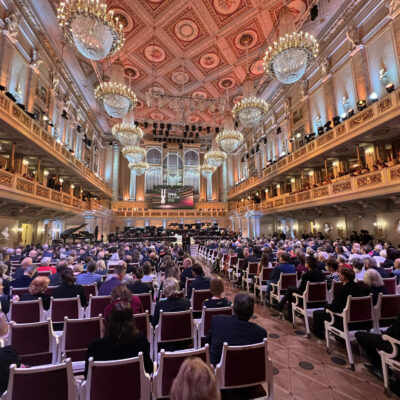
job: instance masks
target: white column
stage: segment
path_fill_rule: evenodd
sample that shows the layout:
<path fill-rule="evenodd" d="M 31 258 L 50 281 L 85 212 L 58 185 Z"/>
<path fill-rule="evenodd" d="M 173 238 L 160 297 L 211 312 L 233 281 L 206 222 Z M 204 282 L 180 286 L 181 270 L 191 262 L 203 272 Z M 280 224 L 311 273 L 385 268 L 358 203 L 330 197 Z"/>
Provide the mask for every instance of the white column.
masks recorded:
<path fill-rule="evenodd" d="M 118 201 L 119 193 L 119 155 L 120 157 L 119 151 L 119 147 L 118 145 L 114 145 L 113 152 L 113 166 L 112 181 L 113 199 L 114 201 Z"/>
<path fill-rule="evenodd" d="M 228 172 L 227 170 L 228 182 L 228 187 L 230 188 L 234 186 L 235 185 L 234 178 L 234 166 L 233 157 L 232 155 L 228 155 L 227 162 L 227 166 Z"/>
<path fill-rule="evenodd" d="M 131 169 L 130 178 L 130 200 L 136 201 L 136 174 L 133 169 L 132 171 Z"/>
<path fill-rule="evenodd" d="M 225 160 L 222 165 L 222 198 L 223 202 L 226 202 L 227 200 L 228 188 L 228 180 L 227 165 L 227 161 Z"/>
<path fill-rule="evenodd" d="M 260 216 L 254 216 L 252 217 L 253 231 L 253 237 L 256 238 L 260 236 Z"/>
<path fill-rule="evenodd" d="M 207 179 L 207 201 L 212 201 L 212 177 L 208 178 Z"/>
<path fill-rule="evenodd" d="M 247 229 L 247 237 L 251 238 L 249 237 L 251 237 L 250 224 L 250 218 L 248 217 L 246 217 Z"/>
<path fill-rule="evenodd" d="M 104 176 L 106 183 L 110 185 L 112 181 L 113 158 L 113 150 L 110 146 L 106 148 L 104 174 Z"/>

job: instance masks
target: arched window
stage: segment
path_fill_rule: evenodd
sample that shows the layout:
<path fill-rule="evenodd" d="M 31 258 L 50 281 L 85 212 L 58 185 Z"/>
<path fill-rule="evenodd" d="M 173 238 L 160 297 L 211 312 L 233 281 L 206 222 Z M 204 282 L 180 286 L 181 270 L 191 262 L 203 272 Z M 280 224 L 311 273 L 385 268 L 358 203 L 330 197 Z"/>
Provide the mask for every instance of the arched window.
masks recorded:
<path fill-rule="evenodd" d="M 184 183 L 183 181 L 184 186 L 192 186 L 193 188 L 194 194 L 198 194 L 199 193 L 200 183 L 200 177 L 199 173 L 200 172 L 195 169 L 186 169 L 184 175 Z"/>
<path fill-rule="evenodd" d="M 192 150 L 188 150 L 185 154 L 184 158 L 185 166 L 198 166 L 199 164 L 199 158 L 197 152 L 196 152 Z"/>
<path fill-rule="evenodd" d="M 163 162 L 163 168 L 166 170 L 172 170 L 183 169 L 183 163 L 181 158 L 176 154 L 172 153 L 168 153 Z"/>
<path fill-rule="evenodd" d="M 162 183 L 161 176 L 162 178 L 161 169 L 159 168 L 151 168 L 146 172 L 145 181 L 146 193 L 151 193 L 153 190 L 153 186 L 157 185 L 161 185 Z"/>
<path fill-rule="evenodd" d="M 150 148 L 147 153 L 147 163 L 149 164 L 156 165 L 160 165 L 162 156 L 161 151 L 157 148 Z"/>

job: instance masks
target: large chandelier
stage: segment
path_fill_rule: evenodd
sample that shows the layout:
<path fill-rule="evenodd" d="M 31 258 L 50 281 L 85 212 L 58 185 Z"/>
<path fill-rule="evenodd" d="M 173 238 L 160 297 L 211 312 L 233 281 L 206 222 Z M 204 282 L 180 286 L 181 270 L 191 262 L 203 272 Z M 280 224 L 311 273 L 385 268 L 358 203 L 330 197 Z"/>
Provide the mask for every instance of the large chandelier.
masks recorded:
<path fill-rule="evenodd" d="M 106 3 L 98 0 L 67 0 L 61 2 L 57 10 L 57 18 L 59 23 L 66 35 L 75 45 L 78 51 L 86 57 L 93 60 L 101 60 L 116 53 L 123 47 L 124 41 L 122 26 L 118 19 L 113 17 L 113 11 L 107 12 L 107 7 Z"/>
<path fill-rule="evenodd" d="M 256 92 L 254 87 L 254 83 L 249 73 L 248 73 L 243 83 L 243 96 L 242 100 L 235 104 L 232 111 L 233 115 L 236 120 L 239 120 L 244 127 L 252 127 L 256 125 L 267 115 L 269 107 L 268 103 L 264 100 L 256 96 Z"/>
<path fill-rule="evenodd" d="M 110 81 L 101 83 L 95 90 L 95 94 L 96 98 L 110 116 L 114 118 L 122 118 L 126 115 L 128 111 L 132 109 L 136 106 L 137 100 L 136 96 L 132 90 L 125 84 L 124 77 L 124 65 L 118 60 L 112 64 L 112 67 Z"/>
<path fill-rule="evenodd" d="M 201 167 L 201 174 L 204 178 L 208 179 L 212 177 L 212 175 L 215 171 L 216 169 L 215 167 L 208 164 L 203 164 Z"/>
<path fill-rule="evenodd" d="M 125 158 L 131 163 L 134 164 L 142 162 L 144 158 L 146 155 L 146 150 L 140 147 L 136 146 L 127 146 L 122 149 L 122 153 Z"/>
<path fill-rule="evenodd" d="M 218 145 L 227 153 L 232 153 L 242 144 L 244 139 L 242 133 L 234 129 L 234 125 L 231 114 L 229 112 L 225 114 L 224 123 L 224 127 L 223 131 L 218 134 L 215 140 Z"/>
<path fill-rule="evenodd" d="M 146 171 L 148 168 L 148 164 L 144 162 L 138 162 L 134 163 L 129 163 L 128 166 L 131 170 L 133 170 L 136 175 L 139 176 L 143 175 Z"/>
<path fill-rule="evenodd" d="M 280 16 L 279 34 L 280 36 L 278 42 L 273 43 L 266 52 L 264 59 L 264 67 L 266 71 L 270 76 L 275 77 L 281 82 L 285 84 L 291 84 L 301 79 L 310 63 L 317 57 L 319 50 L 319 46 L 316 40 L 311 34 L 296 31 L 293 15 L 286 6 Z"/>
<path fill-rule="evenodd" d="M 144 134 L 142 130 L 139 126 L 136 126 L 134 121 L 133 114 L 132 110 L 125 115 L 121 124 L 117 124 L 113 126 L 112 130 L 112 134 L 114 138 L 120 142 L 124 146 L 134 146 L 139 143 Z"/>
<path fill-rule="evenodd" d="M 204 157 L 206 164 L 207 164 L 213 167 L 217 168 L 222 165 L 222 163 L 226 160 L 227 156 L 225 152 L 217 150 L 211 150 L 206 153 Z"/>

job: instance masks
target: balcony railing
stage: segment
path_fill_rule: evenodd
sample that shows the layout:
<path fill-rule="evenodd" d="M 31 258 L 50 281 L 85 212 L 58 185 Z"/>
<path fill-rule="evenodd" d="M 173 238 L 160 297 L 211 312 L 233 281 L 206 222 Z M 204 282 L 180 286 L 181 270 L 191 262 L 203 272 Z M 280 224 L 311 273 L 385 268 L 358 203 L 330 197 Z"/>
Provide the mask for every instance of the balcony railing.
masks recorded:
<path fill-rule="evenodd" d="M 372 104 L 364 110 L 359 112 L 331 130 L 325 133 L 273 164 L 262 170 L 260 176 L 252 177 L 235 186 L 229 192 L 227 197 L 231 199 L 246 192 L 267 184 L 267 183 L 275 180 L 281 174 L 301 165 L 305 161 L 319 156 L 323 153 L 359 136 L 368 131 L 400 115 L 400 88 L 377 102 Z"/>
<path fill-rule="evenodd" d="M 67 161 L 70 168 L 76 171 L 82 175 L 90 182 L 110 197 L 112 197 L 112 191 L 109 186 L 93 173 L 79 160 L 64 147 L 59 143 L 45 130 L 19 107 L 1 92 L 0 95 L 0 116 L 4 113 L 6 113 L 8 117 L 17 122 L 22 130 L 21 131 L 24 135 L 29 137 L 34 140 L 40 139 L 37 142 L 42 148 L 63 161 Z M 27 131 L 29 134 L 25 135 Z"/>
<path fill-rule="evenodd" d="M 15 193 L 23 194 L 28 196 L 27 202 L 31 197 L 39 200 L 44 200 L 50 206 L 60 207 L 60 204 L 68 208 L 72 208 L 74 212 L 79 212 L 91 209 L 91 203 L 87 203 L 66 193 L 60 192 L 43 186 L 37 182 L 28 180 L 20 176 L 1 170 L 0 173 L 0 189 L 9 191 Z"/>
<path fill-rule="evenodd" d="M 259 211 L 265 214 L 272 212 L 300 208 L 305 206 L 310 207 L 321 201 L 324 204 L 335 202 L 360 199 L 366 196 L 392 193 L 396 193 L 400 192 L 400 164 L 392 167 L 354 177 L 349 176 L 332 183 L 295 194 L 286 194 L 269 199 L 257 204 L 244 205 L 231 210 L 231 215 L 244 213 L 254 211 Z"/>

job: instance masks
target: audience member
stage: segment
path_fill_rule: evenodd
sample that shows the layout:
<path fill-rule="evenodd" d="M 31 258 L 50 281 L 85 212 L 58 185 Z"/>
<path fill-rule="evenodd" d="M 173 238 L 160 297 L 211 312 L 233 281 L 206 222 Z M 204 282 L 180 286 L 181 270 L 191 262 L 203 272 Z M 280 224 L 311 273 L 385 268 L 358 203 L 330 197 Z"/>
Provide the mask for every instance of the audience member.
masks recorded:
<path fill-rule="evenodd" d="M 227 298 L 223 296 L 224 288 L 224 283 L 222 279 L 216 275 L 212 275 L 210 282 L 210 290 L 212 297 L 204 301 L 203 306 L 209 308 L 217 308 L 226 307 L 230 306 L 230 302 Z"/>
<path fill-rule="evenodd" d="M 29 293 L 22 294 L 19 301 L 27 301 L 36 300 L 40 298 L 42 299 L 43 310 L 49 310 L 50 306 L 51 297 L 46 293 L 50 281 L 48 277 L 42 276 L 37 276 L 30 284 L 29 289 Z"/>
<path fill-rule="evenodd" d="M 52 274 L 49 278 L 50 282 L 49 286 L 56 286 L 60 285 L 62 281 L 61 276 L 62 271 L 68 268 L 68 266 L 67 261 L 63 260 L 64 261 L 59 261 L 56 268 L 56 273 Z"/>
<path fill-rule="evenodd" d="M 37 271 L 37 266 L 32 264 L 28 264 L 24 269 L 24 273 L 20 277 L 15 279 L 10 282 L 10 286 L 16 288 L 24 288 L 29 287 L 29 286 L 35 275 Z"/>
<path fill-rule="evenodd" d="M 111 279 L 107 280 L 106 282 L 102 283 L 98 292 L 98 295 L 102 296 L 107 295 L 111 295 L 112 290 L 117 286 L 121 285 L 126 273 L 126 264 L 123 262 L 121 262 L 114 266 L 114 272 L 112 275 Z"/>
<path fill-rule="evenodd" d="M 366 272 L 364 276 L 364 284 L 367 288 L 368 292 L 372 294 L 373 298 L 373 305 L 376 305 L 378 298 L 379 293 L 382 293 L 383 295 L 388 294 L 387 290 L 385 286 L 382 278 L 379 273 L 379 272 L 374 269 L 370 268 Z"/>
<path fill-rule="evenodd" d="M 52 297 L 56 299 L 59 298 L 73 298 L 79 296 L 80 298 L 82 308 L 87 306 L 87 300 L 82 286 L 74 284 L 74 275 L 72 269 L 67 268 L 61 272 L 61 277 L 62 283 L 57 287 L 53 290 Z"/>
<path fill-rule="evenodd" d="M 205 277 L 203 269 L 201 265 L 197 263 L 193 265 L 192 270 L 195 280 L 193 281 L 188 289 L 188 298 L 191 298 L 192 291 L 193 289 L 197 290 L 201 290 L 210 289 L 210 278 L 206 277 Z"/>
<path fill-rule="evenodd" d="M 120 302 L 124 302 L 131 304 L 132 314 L 138 314 L 143 312 L 142 304 L 138 296 L 133 296 L 131 292 L 127 287 L 123 285 L 118 285 L 112 290 L 110 304 L 105 307 L 104 314 L 104 318 L 108 318 L 111 312 L 114 308 L 116 303 Z"/>
<path fill-rule="evenodd" d="M 82 285 L 97 283 L 102 281 L 102 279 L 101 275 L 96 274 L 96 263 L 93 261 L 91 261 L 87 263 L 87 267 L 86 268 L 87 272 L 81 273 L 76 277 L 76 283 Z"/>

